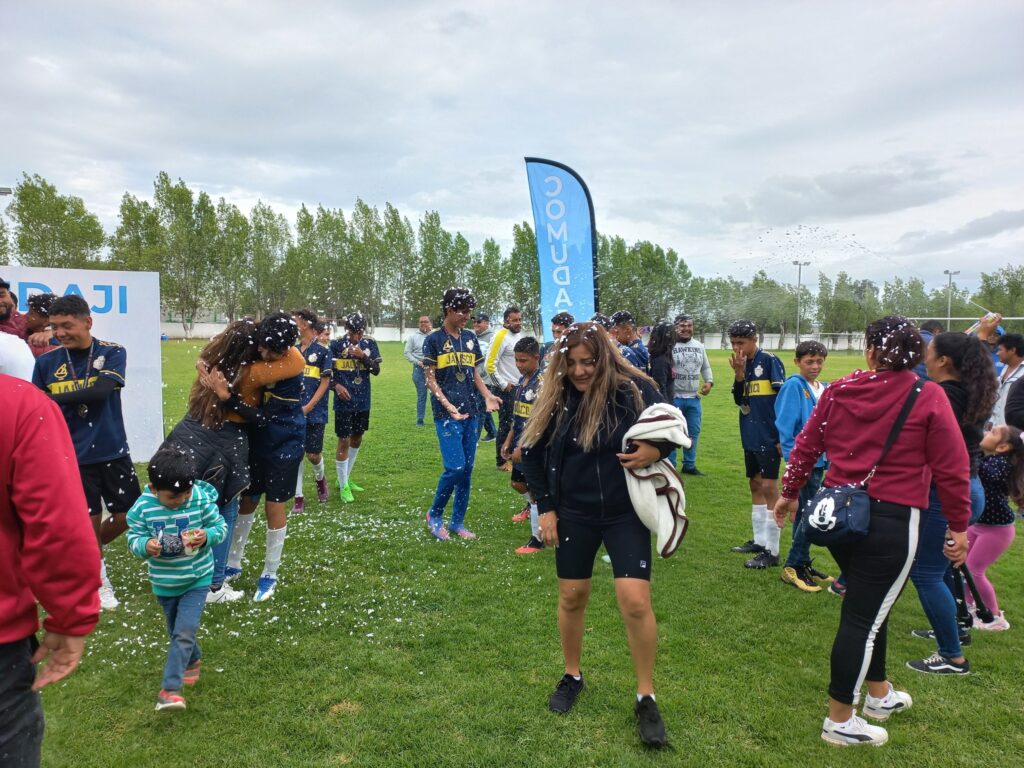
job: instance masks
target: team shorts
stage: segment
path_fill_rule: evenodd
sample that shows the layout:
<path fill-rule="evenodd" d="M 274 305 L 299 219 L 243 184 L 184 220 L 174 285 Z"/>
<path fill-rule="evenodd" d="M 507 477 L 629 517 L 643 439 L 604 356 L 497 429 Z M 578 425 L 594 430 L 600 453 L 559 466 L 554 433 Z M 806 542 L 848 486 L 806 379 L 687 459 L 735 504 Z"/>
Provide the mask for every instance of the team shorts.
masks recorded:
<path fill-rule="evenodd" d="M 524 474 L 522 470 L 522 464 L 514 464 L 512 469 L 511 476 L 511 481 L 515 483 L 526 483 L 526 479 Z"/>
<path fill-rule="evenodd" d="M 326 424 L 320 423 L 313 423 L 307 422 L 306 425 L 304 449 L 307 454 L 318 454 L 322 452 Z"/>
<path fill-rule="evenodd" d="M 246 494 L 255 497 L 265 495 L 268 502 L 286 502 L 294 497 L 296 488 L 297 473 L 304 457 L 300 454 L 297 458 L 284 461 L 271 457 L 253 456 L 251 467 L 251 481 Z"/>
<path fill-rule="evenodd" d="M 341 437 L 362 436 L 369 428 L 370 411 L 335 411 L 335 432 L 336 436 Z"/>
<path fill-rule="evenodd" d="M 746 478 L 752 478 L 759 474 L 765 479 L 778 479 L 781 461 L 781 457 L 777 450 L 765 451 L 749 451 L 745 450 L 744 455 Z"/>
<path fill-rule="evenodd" d="M 107 461 L 78 466 L 90 516 L 102 514 L 104 503 L 108 511 L 113 514 L 126 513 L 141 495 L 140 483 L 129 455 Z"/>
<path fill-rule="evenodd" d="M 558 579 L 591 579 L 596 554 L 602 542 L 610 558 L 613 572 L 615 578 L 634 578 L 650 580 L 651 552 L 651 533 L 636 515 L 632 515 L 614 523 L 586 522 L 559 516 L 557 523 L 559 544 L 555 551 L 556 568 Z"/>

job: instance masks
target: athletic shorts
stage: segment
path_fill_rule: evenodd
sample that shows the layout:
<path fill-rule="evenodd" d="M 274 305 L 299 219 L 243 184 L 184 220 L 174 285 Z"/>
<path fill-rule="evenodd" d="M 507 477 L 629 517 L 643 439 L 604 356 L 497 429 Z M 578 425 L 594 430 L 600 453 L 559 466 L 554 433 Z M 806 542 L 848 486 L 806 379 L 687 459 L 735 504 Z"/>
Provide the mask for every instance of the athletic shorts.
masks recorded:
<path fill-rule="evenodd" d="M 320 423 L 306 423 L 304 451 L 309 454 L 318 454 L 322 452 L 326 424 Z"/>
<path fill-rule="evenodd" d="M 525 483 L 526 479 L 524 474 L 522 470 L 522 464 L 514 464 L 512 469 L 511 476 L 511 481 L 515 483 Z"/>
<path fill-rule="evenodd" d="M 297 473 L 304 457 L 300 454 L 296 459 L 281 461 L 270 457 L 254 456 L 251 465 L 251 483 L 245 495 L 256 496 L 265 495 L 268 502 L 285 502 L 293 498 L 295 494 Z"/>
<path fill-rule="evenodd" d="M 752 478 L 759 474 L 765 479 L 778 479 L 781 461 L 781 457 L 777 450 L 767 451 L 744 451 L 746 478 Z"/>
<path fill-rule="evenodd" d="M 113 514 L 126 513 L 141 495 L 140 484 L 130 457 L 126 456 L 107 461 L 79 466 L 82 483 L 90 515 L 101 515 L 104 503 L 108 511 Z"/>
<path fill-rule="evenodd" d="M 613 572 L 615 578 L 634 578 L 650 580 L 651 552 L 651 533 L 634 513 L 621 521 L 608 524 L 583 522 L 578 520 L 559 517 L 557 523 L 559 544 L 555 551 L 556 568 L 558 579 L 591 579 L 596 554 L 602 542 L 610 558 Z"/>
<path fill-rule="evenodd" d="M 341 437 L 362 436 L 369 428 L 370 411 L 335 411 L 335 432 L 336 436 Z"/>

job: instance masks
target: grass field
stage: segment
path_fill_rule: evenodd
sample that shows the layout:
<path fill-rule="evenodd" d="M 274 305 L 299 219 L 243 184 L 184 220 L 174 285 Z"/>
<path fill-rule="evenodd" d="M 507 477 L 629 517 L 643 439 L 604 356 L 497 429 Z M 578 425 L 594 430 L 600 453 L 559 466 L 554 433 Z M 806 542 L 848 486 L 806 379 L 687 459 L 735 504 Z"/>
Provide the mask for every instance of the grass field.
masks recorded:
<path fill-rule="evenodd" d="M 659 624 L 658 701 L 667 722 L 672 748 L 652 754 L 640 746 L 632 719 L 634 677 L 608 565 L 597 562 L 582 663 L 588 687 L 569 716 L 548 713 L 545 700 L 563 670 L 555 620 L 556 581 L 551 552 L 517 558 L 511 551 L 528 538 L 528 525 L 509 521 L 520 505 L 504 474 L 493 469 L 493 444 L 480 444 L 467 523 L 480 536 L 476 542 L 435 542 L 422 524 L 441 467 L 434 430 L 414 428 L 415 392 L 399 344 L 386 343 L 382 376 L 374 381 L 372 420 L 354 477 L 367 491 L 344 507 L 336 496 L 290 521 L 278 592 L 271 602 L 209 606 L 200 634 L 204 657 L 203 679 L 188 695 L 188 711 L 169 715 L 152 711 L 165 657 L 164 618 L 150 590 L 143 563 L 129 555 L 123 538 L 109 547 L 106 558 L 122 607 L 103 615 L 78 672 L 43 693 L 47 719 L 44 766 L 218 766 L 574 766 L 987 766 L 1011 764 L 1024 754 L 1024 602 L 1020 542 L 995 566 L 993 577 L 1013 630 L 976 636 L 967 650 L 973 673 L 957 680 L 918 674 L 903 663 L 932 653 L 932 644 L 909 637 L 911 629 L 927 626 L 912 586 L 903 595 L 890 618 L 889 667 L 891 679 L 914 694 L 914 709 L 890 722 L 890 743 L 880 750 L 838 750 L 817 738 L 827 699 L 828 659 L 841 601 L 830 594 L 803 594 L 779 581 L 779 569 L 749 572 L 728 548 L 749 538 L 750 512 L 725 353 L 712 355 L 718 387 L 706 401 L 698 464 L 709 475 L 686 482 L 691 529 L 680 552 L 654 566 L 654 604 Z M 168 428 L 182 416 L 198 343 L 164 344 L 164 415 Z M 264 525 L 260 511 L 239 586 L 251 595 L 262 563 Z M 823 378 L 833 379 L 861 364 L 861 357 L 832 356 Z M 835 567 L 823 549 L 816 564 L 825 571 Z"/>

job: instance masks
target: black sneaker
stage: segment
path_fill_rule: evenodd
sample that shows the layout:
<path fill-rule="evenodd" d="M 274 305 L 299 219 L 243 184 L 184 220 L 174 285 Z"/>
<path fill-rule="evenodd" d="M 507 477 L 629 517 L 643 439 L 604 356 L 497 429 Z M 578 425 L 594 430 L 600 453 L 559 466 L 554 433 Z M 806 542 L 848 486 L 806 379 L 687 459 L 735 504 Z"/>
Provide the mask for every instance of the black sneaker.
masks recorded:
<path fill-rule="evenodd" d="M 705 473 L 704 473 L 695 467 L 691 468 L 684 468 L 679 471 L 683 474 L 695 476 L 705 476 Z"/>
<path fill-rule="evenodd" d="M 935 640 L 935 632 L 931 628 L 926 630 L 912 630 L 912 636 L 923 639 Z M 959 641 L 961 646 L 970 645 L 971 641 L 971 637 L 969 633 L 961 631 L 959 635 Z"/>
<path fill-rule="evenodd" d="M 969 674 L 970 670 L 969 662 L 965 659 L 962 663 L 957 663 L 945 657 L 937 652 L 930 657 L 920 660 L 908 661 L 906 666 L 914 670 L 925 673 L 949 675 L 964 675 Z"/>
<path fill-rule="evenodd" d="M 667 735 L 664 723 L 655 700 L 650 696 L 644 696 L 635 704 L 635 712 L 638 722 L 639 735 L 644 744 L 651 747 L 661 747 L 667 745 Z"/>
<path fill-rule="evenodd" d="M 815 583 L 822 584 L 826 584 L 830 583 L 834 580 L 833 577 L 818 570 L 813 567 L 813 562 L 806 567 L 807 574 L 813 579 Z"/>
<path fill-rule="evenodd" d="M 762 550 L 759 554 L 749 560 L 745 561 L 744 566 L 750 569 L 763 569 L 770 567 L 778 566 L 780 561 L 778 555 L 774 555 L 770 552 L 766 550 Z"/>
<path fill-rule="evenodd" d="M 557 684 L 555 690 L 549 697 L 549 708 L 553 711 L 560 714 L 568 713 L 574 704 L 577 697 L 583 690 L 585 686 L 581 675 L 579 680 L 566 673 Z"/>
<path fill-rule="evenodd" d="M 494 442 L 496 438 L 495 439 L 495 435 L 491 434 L 493 435 L 485 435 L 485 436 L 481 438 L 481 442 L 486 443 Z"/>
<path fill-rule="evenodd" d="M 753 554 L 757 554 L 764 551 L 764 547 L 758 544 L 753 540 L 749 540 L 741 545 L 731 548 L 731 551 L 736 553 Z"/>

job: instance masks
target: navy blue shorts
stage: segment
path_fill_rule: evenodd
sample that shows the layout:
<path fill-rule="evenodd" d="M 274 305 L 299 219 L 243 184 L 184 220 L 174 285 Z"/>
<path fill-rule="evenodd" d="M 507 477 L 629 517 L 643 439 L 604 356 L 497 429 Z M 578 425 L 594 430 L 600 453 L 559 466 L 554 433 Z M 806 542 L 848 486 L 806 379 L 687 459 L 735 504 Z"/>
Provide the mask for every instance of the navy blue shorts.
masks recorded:
<path fill-rule="evenodd" d="M 767 451 L 748 451 L 744 450 L 744 459 L 747 478 L 752 478 L 759 474 L 765 479 L 778 479 L 781 461 L 781 457 L 777 450 Z"/>
<path fill-rule="evenodd" d="M 336 411 L 334 415 L 335 417 L 335 436 L 342 437 L 360 436 L 369 430 L 369 411 Z"/>
<path fill-rule="evenodd" d="M 326 425 L 322 423 L 313 423 L 307 422 L 306 427 L 304 449 L 307 454 L 317 454 L 322 453 L 325 430 Z"/>

